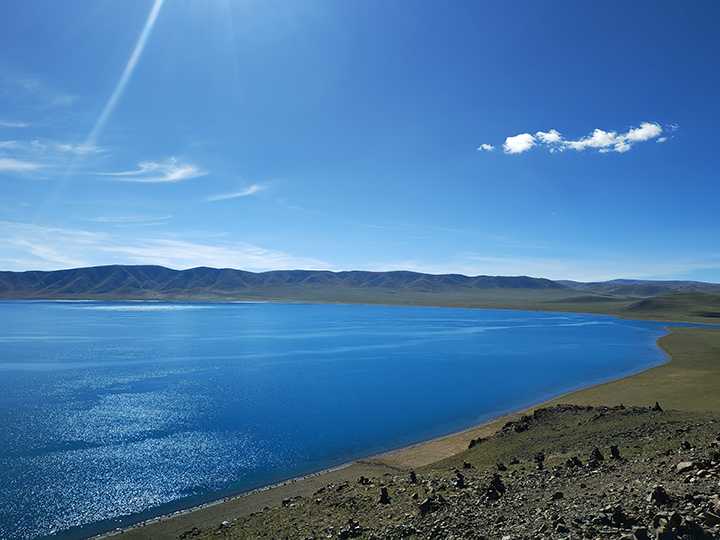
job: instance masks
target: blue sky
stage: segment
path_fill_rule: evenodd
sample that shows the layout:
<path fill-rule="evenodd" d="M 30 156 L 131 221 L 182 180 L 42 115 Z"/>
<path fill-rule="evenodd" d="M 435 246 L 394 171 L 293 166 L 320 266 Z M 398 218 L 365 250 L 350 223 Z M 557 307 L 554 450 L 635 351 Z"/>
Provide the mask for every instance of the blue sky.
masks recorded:
<path fill-rule="evenodd" d="M 0 6 L 0 269 L 16 271 L 116 264 L 157 264 L 179 269 L 201 266 L 259 271 L 279 269 L 397 270 L 476 275 L 518 275 L 587 281 L 621 278 L 720 281 L 720 153 L 717 149 L 720 115 L 720 3 L 713 1 L 512 2 L 397 0 L 262 0 L 77 0 L 65 2 L 9 0 Z"/>

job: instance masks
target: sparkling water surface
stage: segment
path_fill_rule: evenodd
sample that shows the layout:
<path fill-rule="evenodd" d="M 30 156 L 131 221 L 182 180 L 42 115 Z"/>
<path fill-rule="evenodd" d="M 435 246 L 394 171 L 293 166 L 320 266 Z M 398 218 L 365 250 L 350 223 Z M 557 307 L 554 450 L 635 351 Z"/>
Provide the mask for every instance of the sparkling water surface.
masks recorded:
<path fill-rule="evenodd" d="M 194 304 L 0 301 L 0 539 L 67 538 L 81 538 L 154 516 L 256 488 L 453 432 L 574 389 L 626 375 L 665 361 L 653 341 L 666 333 L 663 323 L 633 321 L 593 315 L 413 307 L 282 304 Z"/>

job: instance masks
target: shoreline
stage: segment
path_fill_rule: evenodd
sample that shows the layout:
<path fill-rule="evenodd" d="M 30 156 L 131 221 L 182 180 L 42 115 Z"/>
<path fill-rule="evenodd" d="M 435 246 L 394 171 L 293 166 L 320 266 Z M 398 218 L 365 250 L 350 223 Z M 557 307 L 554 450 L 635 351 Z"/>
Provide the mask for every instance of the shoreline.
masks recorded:
<path fill-rule="evenodd" d="M 175 529 L 192 528 L 194 523 L 203 526 L 223 523 L 224 519 L 217 518 L 217 514 L 228 514 L 227 520 L 257 512 L 270 507 L 266 502 L 279 506 L 283 500 L 304 495 L 293 495 L 291 487 L 296 486 L 295 493 L 306 491 L 303 484 L 321 487 L 333 482 L 336 476 L 357 478 L 362 475 L 356 469 L 382 471 L 405 471 L 439 461 L 467 449 L 468 442 L 460 445 L 458 439 L 465 440 L 472 431 L 473 438 L 486 431 L 480 436 L 486 436 L 498 430 L 497 425 L 506 423 L 572 394 L 624 379 L 669 364 L 674 359 L 658 342 L 674 332 L 665 326 L 666 333 L 654 340 L 655 347 L 666 357 L 664 362 L 624 376 L 572 390 L 522 408 L 495 416 L 483 422 L 458 431 L 328 468 L 242 493 L 222 498 L 166 514 L 162 514 L 125 527 L 83 538 L 87 540 L 101 540 L 122 534 L 124 538 L 140 540 L 177 535 Z M 450 447 L 457 447 L 455 451 L 443 450 L 433 452 L 434 447 L 448 447 L 448 442 Z M 422 455 L 429 453 L 436 458 L 423 463 Z M 263 500 L 263 507 L 253 503 L 253 499 Z M 226 512 L 212 512 L 225 507 Z M 419 449 L 421 456 L 413 458 Z M 190 517 L 197 518 L 193 520 L 185 519 Z M 399 463 L 393 464 L 399 457 Z M 181 524 L 188 520 L 188 525 Z M 315 481 L 322 478 L 322 482 Z"/>

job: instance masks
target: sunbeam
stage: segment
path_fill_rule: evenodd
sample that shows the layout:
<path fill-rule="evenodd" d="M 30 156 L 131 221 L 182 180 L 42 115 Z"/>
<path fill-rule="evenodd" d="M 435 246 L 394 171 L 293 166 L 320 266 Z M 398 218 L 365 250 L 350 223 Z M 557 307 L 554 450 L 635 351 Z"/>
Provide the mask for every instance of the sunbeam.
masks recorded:
<path fill-rule="evenodd" d="M 135 48 L 111 96 L 99 117 L 85 142 L 89 147 L 93 147 L 96 139 L 101 129 L 114 108 L 130 78 L 140 56 L 143 50 L 164 0 L 155 0 L 153 7 Z"/>

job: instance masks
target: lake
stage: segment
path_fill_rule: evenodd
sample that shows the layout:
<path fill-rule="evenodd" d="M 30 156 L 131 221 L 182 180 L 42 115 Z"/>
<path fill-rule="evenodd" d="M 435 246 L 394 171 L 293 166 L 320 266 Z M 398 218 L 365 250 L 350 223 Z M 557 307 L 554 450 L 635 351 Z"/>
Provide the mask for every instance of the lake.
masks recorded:
<path fill-rule="evenodd" d="M 457 431 L 578 388 L 617 378 L 661 363 L 666 359 L 653 342 L 665 333 L 664 324 L 592 315 L 463 309 L 341 305 L 240 303 L 200 304 L 6 301 L 0 305 L 0 538 L 32 539 L 52 534 L 56 538 L 80 538 L 211 500 L 246 491 Z"/>

